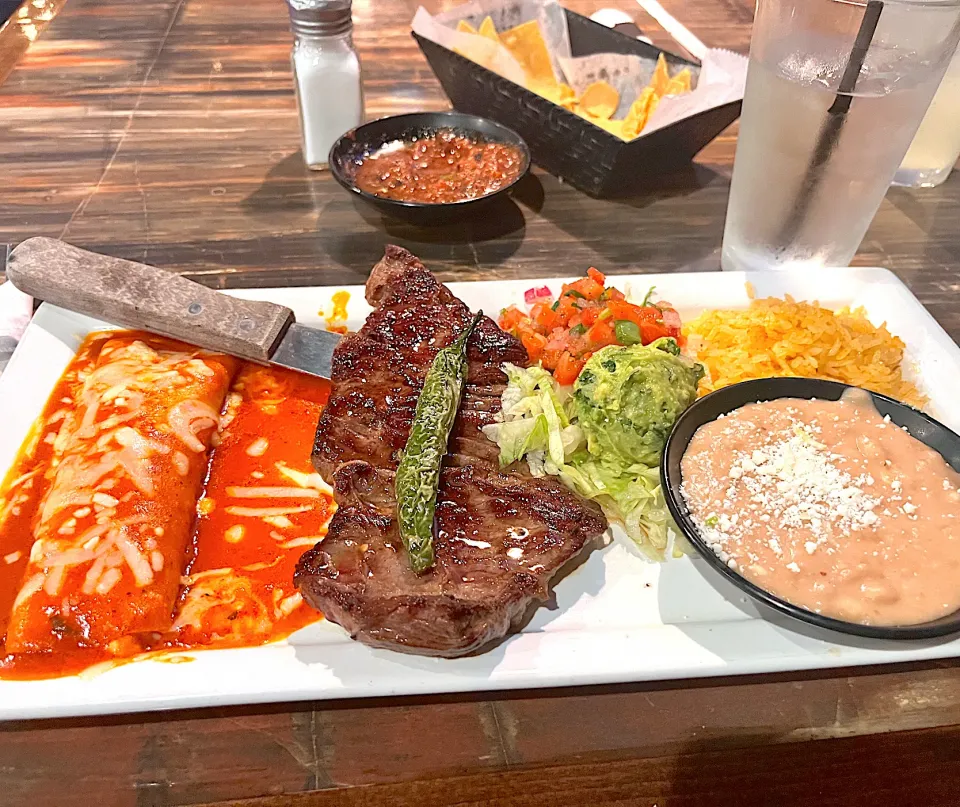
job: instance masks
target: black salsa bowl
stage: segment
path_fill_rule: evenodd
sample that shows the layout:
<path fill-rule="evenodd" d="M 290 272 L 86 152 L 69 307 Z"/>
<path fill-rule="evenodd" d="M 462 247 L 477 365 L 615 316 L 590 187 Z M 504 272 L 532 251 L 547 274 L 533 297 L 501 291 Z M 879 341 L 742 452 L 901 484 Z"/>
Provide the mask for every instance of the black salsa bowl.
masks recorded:
<path fill-rule="evenodd" d="M 758 602 L 782 614 L 820 628 L 872 639 L 897 640 L 923 640 L 960 632 L 960 611 L 923 623 L 899 626 L 865 625 L 821 615 L 776 596 L 727 566 L 706 543 L 692 519 L 682 492 L 681 460 L 693 436 L 700 427 L 747 404 L 786 398 L 838 400 L 849 385 L 818 379 L 787 377 L 746 381 L 720 389 L 696 401 L 676 422 L 665 447 L 660 467 L 664 493 L 669 510 L 680 530 L 710 566 L 740 590 Z M 920 411 L 886 396 L 870 392 L 873 402 L 880 414 L 889 417 L 894 424 L 906 428 L 910 435 L 939 453 L 952 468 L 960 473 L 960 436 L 942 424 Z"/>
<path fill-rule="evenodd" d="M 385 214 L 420 226 L 445 224 L 473 215 L 494 200 L 507 194 L 513 186 L 523 178 L 530 166 L 530 152 L 524 140 L 512 130 L 494 121 L 482 117 L 456 112 L 424 112 L 387 117 L 364 124 L 342 135 L 332 147 L 328 160 L 330 170 L 337 182 L 348 191 Z M 508 145 L 517 148 L 521 155 L 521 170 L 513 181 L 491 193 L 462 201 L 438 203 L 402 201 L 376 195 L 360 189 L 356 183 L 356 170 L 363 158 L 389 143 L 399 140 L 404 141 L 435 133 L 440 130 L 449 130 L 475 141 Z"/>

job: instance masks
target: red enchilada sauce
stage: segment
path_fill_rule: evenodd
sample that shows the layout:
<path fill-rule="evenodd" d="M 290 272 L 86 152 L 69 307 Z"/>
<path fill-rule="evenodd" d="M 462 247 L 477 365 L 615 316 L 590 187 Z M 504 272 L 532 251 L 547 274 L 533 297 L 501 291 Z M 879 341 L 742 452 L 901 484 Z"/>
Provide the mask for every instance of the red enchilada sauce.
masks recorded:
<path fill-rule="evenodd" d="M 475 199 L 495 192 L 515 181 L 523 169 L 523 155 L 515 145 L 482 142 L 457 134 L 451 130 L 442 130 L 410 141 L 394 141 L 362 159 L 356 168 L 355 181 L 358 188 L 373 195 L 398 201 L 441 204 Z"/>
<path fill-rule="evenodd" d="M 292 581 L 293 569 L 303 551 L 321 539 L 334 506 L 329 491 L 310 465 L 310 452 L 316 423 L 329 394 L 328 382 L 280 369 L 243 365 L 231 384 L 209 465 L 177 602 L 167 631 L 129 635 L 102 647 L 67 646 L 61 642 L 56 651 L 14 654 L 0 648 L 0 678 L 37 679 L 76 673 L 102 662 L 118 664 L 148 652 L 257 645 L 280 639 L 322 617 L 301 603 Z M 5 640 L 13 603 L 21 587 L 34 539 L 39 510 L 50 487 L 55 439 L 65 419 L 62 410 L 76 407 L 84 380 L 92 371 L 105 340 L 120 335 L 132 335 L 151 345 L 155 337 L 128 331 L 88 336 L 59 382 L 5 480 L 0 505 L 0 632 Z"/>
<path fill-rule="evenodd" d="M 302 553 L 323 539 L 333 507 L 329 489 L 311 465 L 310 455 L 317 421 L 329 394 L 329 383 L 290 371 L 250 364 L 241 369 L 230 394 L 220 426 L 220 445 L 214 450 L 208 480 L 198 506 L 199 515 L 194 536 L 194 558 L 186 575 L 172 630 L 158 642 L 163 647 L 189 648 L 207 646 L 248 646 L 278 639 L 318 619 L 319 614 L 304 604 L 293 582 L 294 567 Z"/>

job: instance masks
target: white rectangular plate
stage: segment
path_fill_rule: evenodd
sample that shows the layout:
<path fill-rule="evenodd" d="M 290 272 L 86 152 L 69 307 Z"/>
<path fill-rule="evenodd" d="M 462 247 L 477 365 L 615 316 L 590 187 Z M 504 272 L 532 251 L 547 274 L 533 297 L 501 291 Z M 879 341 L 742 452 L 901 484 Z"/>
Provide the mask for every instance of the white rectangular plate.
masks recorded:
<path fill-rule="evenodd" d="M 190 664 L 140 660 L 95 675 L 26 682 L 0 680 L 0 719 L 64 716 L 234 704 L 628 682 L 836 667 L 960 656 L 960 639 L 904 644 L 870 641 L 824 632 L 760 611 L 700 560 L 685 558 L 658 565 L 642 560 L 621 535 L 612 544 L 591 554 L 588 561 L 557 585 L 554 604 L 540 608 L 524 630 L 478 657 L 450 660 L 420 657 L 369 648 L 349 639 L 338 626 L 323 621 L 303 629 L 284 642 L 256 648 L 189 652 Z M 960 424 L 960 349 L 896 277 L 884 269 L 848 269 L 817 272 L 728 273 L 616 276 L 612 282 L 638 299 L 654 284 L 659 298 L 673 302 L 685 320 L 708 308 L 747 306 L 746 280 L 752 283 L 758 296 L 789 294 L 832 307 L 863 306 L 876 324 L 885 321 L 908 345 L 908 368 L 931 399 L 930 413 L 957 431 Z M 0 469 L 11 465 L 23 439 L 84 335 L 104 324 L 45 304 L 34 318 L 0 382 Z M 470 306 L 495 316 L 503 306 L 521 302 L 524 289 L 545 284 L 558 291 L 561 280 L 450 283 L 450 288 Z M 300 323 L 320 325 L 336 287 L 246 290 L 235 296 L 270 300 L 293 308 Z M 358 329 L 369 311 L 361 287 L 351 287 L 348 326 Z"/>

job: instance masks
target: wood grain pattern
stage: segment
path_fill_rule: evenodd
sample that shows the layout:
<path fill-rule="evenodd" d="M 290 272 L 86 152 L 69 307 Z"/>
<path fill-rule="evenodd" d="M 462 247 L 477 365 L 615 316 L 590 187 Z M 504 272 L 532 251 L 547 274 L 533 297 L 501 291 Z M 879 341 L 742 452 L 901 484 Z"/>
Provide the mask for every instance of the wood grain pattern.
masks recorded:
<path fill-rule="evenodd" d="M 169 268 L 214 287 L 361 283 L 388 241 L 409 247 L 447 280 L 529 277 L 576 273 L 593 264 L 607 273 L 717 268 L 737 127 L 733 125 L 685 169 L 665 175 L 650 165 L 647 188 L 628 201 L 594 201 L 536 169 L 510 200 L 475 222 L 428 231 L 393 222 L 354 203 L 327 174 L 308 172 L 302 162 L 288 59 L 290 42 L 285 9 L 274 0 L 217 0 L 70 0 L 0 86 L 0 254 L 33 234 L 61 238 L 100 252 Z M 11 805 L 95 804 L 99 807 L 153 807 L 278 796 L 261 807 L 312 804 L 495 804 L 775 805 L 824 804 L 958 804 L 960 667 L 950 662 L 883 669 L 518 693 L 216 709 L 137 716 L 0 724 L 0 802 Z M 898 273 L 954 337 L 959 338 L 960 176 L 937 190 L 891 190 L 856 258 L 858 265 L 886 265 Z M 356 39 L 364 63 L 369 117 L 446 106 L 446 100 L 408 33 L 417 0 L 354 0 Z M 709 44 L 746 51 L 752 17 L 751 0 L 664 0 L 665 5 Z M 568 6 L 586 15 L 603 5 L 621 7 L 659 44 L 671 44 L 631 0 L 569 0 Z M 11 59 L 0 36 L 0 65 Z"/>
<path fill-rule="evenodd" d="M 705 751 L 694 743 L 682 756 L 504 771 L 496 776 L 477 774 L 389 786 L 379 785 L 217 803 L 218 807 L 443 807 L 629 807 L 810 807 L 872 807 L 877 804 L 955 807 L 960 789 L 960 767 L 955 740 L 946 731 L 928 731 L 776 746 L 759 746 L 748 755 L 734 751 Z M 902 766 L 908 766 L 915 781 L 907 798 L 902 797 L 900 774 L 884 762 L 895 754 Z"/>

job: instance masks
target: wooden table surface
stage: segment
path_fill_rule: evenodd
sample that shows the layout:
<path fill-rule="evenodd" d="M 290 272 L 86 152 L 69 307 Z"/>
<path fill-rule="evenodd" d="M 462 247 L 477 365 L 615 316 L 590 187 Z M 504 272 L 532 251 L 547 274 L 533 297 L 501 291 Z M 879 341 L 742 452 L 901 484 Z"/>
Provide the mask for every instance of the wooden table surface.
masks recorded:
<path fill-rule="evenodd" d="M 536 170 L 498 220 L 427 232 L 396 224 L 355 206 L 328 175 L 306 172 L 301 159 L 289 65 L 290 40 L 284 3 L 276 0 L 31 0 L 0 35 L 0 120 L 0 256 L 28 235 L 49 235 L 110 254 L 155 263 L 217 287 L 361 283 L 388 241 L 414 250 L 446 280 L 576 274 L 592 264 L 606 272 L 716 269 L 737 126 L 712 143 L 689 170 L 664 178 L 652 170 L 648 188 L 628 201 L 596 202 Z M 0 803 L 7 805 L 175 805 L 254 799 L 256 805 L 642 805 L 957 805 L 960 798 L 960 673 L 952 662 L 907 667 L 542 692 L 286 705 L 0 725 Z M 899 274 L 955 339 L 959 337 L 960 174 L 935 191 L 891 190 L 854 262 L 889 267 Z M 354 0 L 355 37 L 365 65 L 369 116 L 446 107 L 445 98 L 408 33 L 416 0 Z M 748 0 L 664 0 L 708 44 L 746 51 L 753 11 Z M 629 0 L 578 0 L 569 6 L 588 14 L 605 4 L 629 11 L 660 45 L 671 43 Z"/>

